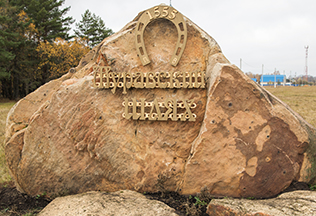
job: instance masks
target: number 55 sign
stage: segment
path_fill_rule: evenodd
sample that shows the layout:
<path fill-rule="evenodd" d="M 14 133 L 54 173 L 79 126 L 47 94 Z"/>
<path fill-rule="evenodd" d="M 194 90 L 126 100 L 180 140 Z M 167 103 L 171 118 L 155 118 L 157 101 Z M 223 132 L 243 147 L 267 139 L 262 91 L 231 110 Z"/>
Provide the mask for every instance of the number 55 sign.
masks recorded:
<path fill-rule="evenodd" d="M 183 53 L 186 44 L 187 38 L 187 29 L 185 21 L 184 23 L 183 15 L 176 10 L 172 7 L 161 5 L 149 9 L 143 13 L 140 17 L 136 27 L 136 48 L 141 61 L 144 66 L 150 63 L 150 61 L 145 47 L 144 42 L 143 34 L 146 27 L 150 22 L 156 19 L 165 19 L 169 20 L 176 26 L 178 33 L 178 38 L 175 50 L 172 57 L 170 61 L 171 65 L 176 67 Z"/>

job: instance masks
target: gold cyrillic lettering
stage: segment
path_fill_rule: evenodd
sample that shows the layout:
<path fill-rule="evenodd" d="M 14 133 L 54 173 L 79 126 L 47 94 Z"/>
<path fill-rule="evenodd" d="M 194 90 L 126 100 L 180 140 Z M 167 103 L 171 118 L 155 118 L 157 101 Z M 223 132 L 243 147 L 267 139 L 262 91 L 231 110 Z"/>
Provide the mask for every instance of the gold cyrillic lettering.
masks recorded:
<path fill-rule="evenodd" d="M 113 94 L 114 94 L 119 83 L 120 78 L 121 74 L 116 72 L 110 72 L 108 75 L 111 79 L 114 84 L 113 89 L 111 90 Z M 116 78 L 117 76 L 117 80 Z"/>
<path fill-rule="evenodd" d="M 127 82 L 126 83 L 125 85 L 127 89 L 131 88 L 133 84 L 133 74 L 130 72 L 126 72 L 125 76 L 126 78 L 126 80 L 129 78 L 130 80 L 130 82 L 125 81 Z"/>
<path fill-rule="evenodd" d="M 189 72 L 189 84 L 188 88 L 193 88 L 194 87 L 193 80 L 192 81 L 193 77 L 193 73 L 191 72 Z"/>
<path fill-rule="evenodd" d="M 162 120 L 163 120 L 167 121 L 171 112 L 173 111 L 172 106 L 173 99 L 166 99 L 164 103 L 166 108 L 167 108 L 167 111 L 165 112 L 163 118 L 162 116 Z M 169 103 L 170 102 L 172 103 Z"/>
<path fill-rule="evenodd" d="M 155 88 L 156 86 L 156 81 L 154 79 L 154 73 L 152 72 L 148 72 L 146 75 L 146 88 Z M 149 82 L 149 80 L 150 79 L 154 82 Z"/>
<path fill-rule="evenodd" d="M 126 83 L 127 85 L 126 80 L 126 73 L 124 72 L 122 73 L 123 81 L 123 92 L 121 93 L 126 94 L 127 94 L 126 89 Z"/>
<path fill-rule="evenodd" d="M 200 88 L 205 88 L 205 72 L 203 71 L 201 71 L 201 84 Z"/>
<path fill-rule="evenodd" d="M 192 108 L 190 108 L 193 103 L 193 101 L 191 100 L 186 100 L 182 101 L 184 102 L 185 109 L 186 109 L 185 113 L 182 114 L 181 119 L 183 121 L 185 121 L 187 119 L 190 121 L 195 121 L 195 119 L 192 114 L 191 109 Z"/>
<path fill-rule="evenodd" d="M 97 67 L 93 67 L 94 72 L 95 70 L 94 77 L 93 81 L 94 87 L 100 87 L 97 85 L 97 78 L 99 78 L 99 80 L 101 79 L 100 74 L 97 70 L 100 68 Z M 100 81 L 99 82 L 98 84 L 100 84 Z"/>
<path fill-rule="evenodd" d="M 183 82 L 182 86 L 183 88 L 187 88 L 188 87 L 188 83 L 186 81 L 186 76 L 187 72 L 182 72 L 182 84 Z"/>
<path fill-rule="evenodd" d="M 184 100 L 179 103 L 177 99 L 167 98 L 164 102 L 160 102 L 156 99 L 152 102 L 146 102 L 144 98 L 140 98 L 140 102 L 137 102 L 136 98 L 132 98 L 132 101 L 130 102 L 125 98 L 122 104 L 124 107 L 124 112 L 122 115 L 125 119 L 129 119 L 132 117 L 133 120 L 145 120 L 147 119 L 153 121 L 153 120 L 166 121 L 170 118 L 173 121 L 179 121 L 177 120 L 186 121 L 195 121 L 196 115 L 192 111 L 197 105 L 191 100 Z M 178 113 L 178 109 L 183 110 L 184 108 L 186 112 Z M 150 113 L 145 113 L 146 109 L 148 110 L 150 107 Z M 165 109 L 165 113 L 161 112 Z M 129 112 L 132 111 L 132 113 Z"/>
<path fill-rule="evenodd" d="M 133 120 L 137 120 L 140 116 L 139 112 L 138 114 L 137 111 L 137 103 L 136 98 L 132 98 L 132 103 L 133 103 L 132 107 L 133 113 Z"/>
<path fill-rule="evenodd" d="M 154 100 L 152 104 L 151 111 L 150 111 L 148 119 L 151 120 L 158 120 L 156 119 L 160 120 L 161 118 L 161 114 L 160 109 L 158 104 L 157 99 L 154 99 Z M 155 109 L 157 113 L 154 113 L 154 111 Z"/>
<path fill-rule="evenodd" d="M 132 117 L 132 113 L 129 113 L 129 109 L 128 100 L 126 97 L 124 100 L 125 104 L 125 108 L 124 111 L 125 109 L 124 115 L 125 113 L 124 117 L 125 115 L 125 119 L 130 119 Z"/>
<path fill-rule="evenodd" d="M 178 72 L 171 72 L 170 79 L 170 87 L 168 88 L 180 88 L 179 81 L 180 80 L 176 79 L 178 75 Z"/>
<path fill-rule="evenodd" d="M 144 74 L 141 72 L 137 72 L 135 73 L 136 77 L 133 81 L 134 81 L 134 87 L 137 88 L 144 88 Z M 138 81 L 139 78 L 139 83 Z"/>
<path fill-rule="evenodd" d="M 171 100 L 173 101 L 173 108 L 172 119 L 173 121 L 177 121 L 177 99 L 176 99 Z"/>
<path fill-rule="evenodd" d="M 94 72 L 95 70 L 93 83 L 94 87 L 99 88 L 107 88 L 111 89 L 112 93 L 115 93 L 117 88 L 123 88 L 122 94 L 127 94 L 127 89 L 133 88 L 167 88 L 171 89 L 176 88 L 205 88 L 205 71 L 199 72 L 149 72 L 145 73 L 139 72 L 131 73 L 133 72 L 112 72 L 110 66 L 94 66 L 93 68 Z"/>
<path fill-rule="evenodd" d="M 141 100 L 141 111 L 140 120 L 145 120 L 146 119 L 145 112 L 145 99 L 143 98 L 139 99 Z"/>
<path fill-rule="evenodd" d="M 191 72 L 193 73 L 195 78 L 194 83 L 194 88 L 199 88 L 200 84 L 198 81 L 198 72 Z"/>
<path fill-rule="evenodd" d="M 160 79 L 160 77 L 165 78 L 166 78 L 166 72 L 160 72 L 157 76 L 157 80 L 159 88 L 166 88 L 167 87 L 167 83 L 161 83 Z"/>

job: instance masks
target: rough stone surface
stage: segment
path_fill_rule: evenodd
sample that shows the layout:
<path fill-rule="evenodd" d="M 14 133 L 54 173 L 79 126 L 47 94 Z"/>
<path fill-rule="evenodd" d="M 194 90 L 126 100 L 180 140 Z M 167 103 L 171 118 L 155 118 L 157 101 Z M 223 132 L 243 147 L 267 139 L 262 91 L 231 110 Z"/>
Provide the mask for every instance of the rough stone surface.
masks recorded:
<path fill-rule="evenodd" d="M 144 40 L 151 64 L 143 67 L 135 49 L 135 28 L 138 16 L 119 32 L 107 38 L 83 58 L 74 73 L 68 73 L 62 77 L 44 85 L 18 102 L 12 109 L 7 117 L 5 152 L 8 166 L 19 190 L 32 195 L 45 193 L 52 197 L 67 194 L 73 194 L 96 190 L 112 192 L 127 189 L 141 192 L 176 191 L 182 194 L 194 194 L 203 191 L 215 195 L 239 197 L 268 197 L 276 195 L 289 186 L 293 180 L 309 182 L 315 181 L 316 152 L 315 129 L 279 100 L 252 81 L 226 59 L 216 41 L 185 17 L 188 33 L 188 40 L 182 57 L 177 67 L 171 66 L 170 61 L 178 34 L 172 23 L 163 19 L 159 19 L 149 24 L 144 33 Z M 97 89 L 93 87 L 93 67 L 97 64 L 102 66 L 109 65 L 116 72 L 206 71 L 207 89 L 129 89 L 125 96 L 120 88 L 114 94 L 108 89 Z M 139 121 L 127 120 L 122 117 L 124 110 L 122 103 L 124 98 L 144 98 L 148 101 L 165 98 L 192 99 L 197 105 L 194 111 L 197 117 L 195 122 L 178 122 Z"/>
<path fill-rule="evenodd" d="M 225 199 L 213 199 L 208 206 L 207 213 L 211 216 L 222 216 L 226 215 L 243 216 L 260 216 L 258 215 L 267 216 L 302 216 L 300 215 L 308 216 L 312 216 L 316 215 L 316 192 L 310 191 L 295 191 L 291 192 L 282 194 L 276 198 L 264 200 L 258 200 L 236 199 L 229 198 Z"/>
<path fill-rule="evenodd" d="M 151 200 L 147 199 L 143 194 L 127 190 L 110 193 L 96 192 L 89 192 L 82 194 L 80 194 L 56 198 L 39 213 L 39 216 L 55 216 L 78 215 L 116 215 L 137 216 L 142 215 L 155 216 L 159 215 L 164 216 L 176 216 L 178 215 L 175 210 L 171 208 L 162 202 L 155 200 Z"/>
<path fill-rule="evenodd" d="M 295 116 L 264 90 L 247 79 L 244 74 L 239 72 L 236 66 L 225 64 L 217 64 L 213 71 L 221 71 L 210 87 L 206 111 L 200 133 L 193 143 L 190 157 L 185 166 L 184 182 L 182 186 L 183 191 L 190 194 L 204 187 L 212 194 L 224 194 L 219 191 L 226 191 L 226 196 L 253 197 L 269 197 L 277 194 L 294 180 L 298 180 L 300 176 L 300 170 L 303 160 L 303 154 L 309 142 L 308 135 Z M 199 175 L 199 179 L 194 177 Z"/>

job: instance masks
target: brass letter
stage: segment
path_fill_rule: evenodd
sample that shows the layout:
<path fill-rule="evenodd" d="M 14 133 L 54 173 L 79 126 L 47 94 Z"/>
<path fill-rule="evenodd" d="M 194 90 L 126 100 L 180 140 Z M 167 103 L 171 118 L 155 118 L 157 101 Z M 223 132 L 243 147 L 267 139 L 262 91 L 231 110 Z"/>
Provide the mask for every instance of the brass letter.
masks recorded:
<path fill-rule="evenodd" d="M 182 86 L 183 88 L 187 88 L 188 87 L 188 83 L 186 81 L 186 72 L 180 72 L 182 75 Z"/>
<path fill-rule="evenodd" d="M 121 76 L 119 75 L 115 72 L 110 72 L 108 75 L 111 79 L 114 84 L 113 89 L 111 90 L 113 94 L 115 93 L 117 85 L 118 85 L 119 77 L 117 81 L 116 79 L 116 76 Z"/>
<path fill-rule="evenodd" d="M 157 77 L 157 81 L 159 88 L 166 88 L 167 87 L 167 83 L 161 83 L 160 81 L 160 77 L 166 78 L 166 72 L 160 72 Z"/>
<path fill-rule="evenodd" d="M 177 121 L 177 99 L 172 99 L 168 98 L 170 99 L 166 99 L 164 103 L 165 103 L 165 108 L 166 106 L 167 110 L 164 114 L 164 117 L 162 117 L 162 120 L 167 120 L 169 117 L 169 115 L 172 115 L 171 120 L 173 121 Z M 169 113 L 174 112 L 171 114 Z"/>
<path fill-rule="evenodd" d="M 164 114 L 163 112 L 162 119 L 162 120 L 167 121 L 169 117 L 169 115 L 172 111 L 172 103 L 170 103 L 169 105 L 170 100 L 172 102 L 172 99 L 167 98 L 164 103 L 164 104 L 167 109 L 167 110 Z"/>
<path fill-rule="evenodd" d="M 105 67 L 100 67 L 100 69 L 102 72 L 104 68 L 105 72 L 105 74 L 102 74 L 102 78 L 100 82 L 101 82 L 100 85 L 100 87 L 102 83 L 102 88 L 107 88 L 111 87 L 109 85 L 109 72 L 111 71 L 111 67 L 109 66 L 103 66 Z M 103 82 L 103 77 L 107 78 L 106 79 L 106 82 Z"/>
<path fill-rule="evenodd" d="M 125 117 L 124 115 L 125 119 L 130 119 L 132 117 L 132 113 L 129 113 L 128 99 L 126 98 L 124 99 L 125 105 L 125 110 L 124 108 L 125 112 L 124 111 Z"/>
<path fill-rule="evenodd" d="M 195 121 L 195 119 L 192 114 L 191 110 L 191 106 L 193 103 L 193 101 L 191 100 L 184 100 L 183 103 L 184 101 L 184 105 L 186 109 L 186 111 L 182 114 L 181 119 L 181 121 L 186 121 L 187 118 L 190 121 Z"/>
<path fill-rule="evenodd" d="M 177 99 L 173 99 L 172 102 L 173 100 L 173 115 L 172 113 L 173 117 L 172 115 L 172 121 L 177 121 L 178 117 L 177 119 Z"/>
<path fill-rule="evenodd" d="M 93 67 L 94 73 L 94 78 L 93 83 L 95 88 L 98 87 L 100 86 L 100 80 L 99 81 L 99 86 L 97 84 L 96 78 L 97 79 L 99 76 L 99 80 L 100 78 L 101 80 L 101 76 L 100 73 L 97 72 L 98 67 Z"/>
<path fill-rule="evenodd" d="M 177 76 L 178 72 L 171 72 L 170 77 L 170 84 L 169 88 L 180 88 L 179 80 L 177 78 L 178 74 Z"/>
<path fill-rule="evenodd" d="M 193 88 L 194 87 L 193 84 L 192 80 L 193 74 L 193 72 L 189 72 L 189 84 L 188 88 Z"/>
<path fill-rule="evenodd" d="M 200 88 L 198 87 L 202 84 L 198 82 L 198 72 L 193 72 L 195 75 L 195 81 L 194 88 Z"/>
<path fill-rule="evenodd" d="M 146 78 L 146 88 L 155 88 L 156 86 L 156 81 L 154 79 L 154 74 L 153 72 L 149 72 L 145 75 L 147 75 Z M 149 79 L 150 77 L 153 82 L 149 82 Z"/>
<path fill-rule="evenodd" d="M 126 72 L 122 72 L 121 76 L 123 77 L 123 90 L 122 94 L 127 94 L 126 89 Z"/>
<path fill-rule="evenodd" d="M 160 120 L 161 118 L 161 114 L 160 109 L 158 104 L 157 99 L 154 99 L 153 103 L 152 104 L 151 110 L 148 117 L 149 120 L 158 120 L 156 119 Z M 154 111 L 154 110 L 155 109 L 157 113 L 152 112 Z"/>
<path fill-rule="evenodd" d="M 133 108 L 133 120 L 137 120 L 140 116 L 140 115 L 141 114 L 137 113 L 137 103 L 136 98 L 132 98 Z"/>
<path fill-rule="evenodd" d="M 132 81 L 134 81 L 134 87 L 137 88 L 144 88 L 144 74 L 141 72 L 136 72 L 135 75 L 136 73 L 136 78 Z M 140 78 L 140 82 L 138 82 L 138 78 Z"/>
<path fill-rule="evenodd" d="M 144 112 L 145 108 L 145 99 L 143 98 L 139 99 L 141 100 L 141 113 L 140 120 L 145 120 L 146 119 L 145 114 L 145 110 Z"/>
<path fill-rule="evenodd" d="M 127 81 L 124 82 L 126 82 L 125 85 L 127 89 L 131 88 L 133 84 L 133 74 L 131 72 L 127 72 L 125 75 L 127 80 L 129 78 L 130 78 L 130 82 L 127 83 Z"/>
<path fill-rule="evenodd" d="M 199 87 L 204 88 L 205 88 L 205 71 L 201 71 L 201 86 Z"/>

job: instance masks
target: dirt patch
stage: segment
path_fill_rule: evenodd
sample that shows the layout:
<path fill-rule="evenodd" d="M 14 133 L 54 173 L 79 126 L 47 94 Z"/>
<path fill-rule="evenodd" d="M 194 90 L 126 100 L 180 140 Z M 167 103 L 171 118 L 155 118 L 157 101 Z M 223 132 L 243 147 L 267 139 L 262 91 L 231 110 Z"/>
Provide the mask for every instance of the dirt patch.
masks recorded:
<path fill-rule="evenodd" d="M 18 216 L 26 214 L 30 215 L 34 215 L 38 213 L 47 205 L 48 205 L 51 200 L 47 198 L 44 196 L 39 196 L 31 197 L 26 194 L 23 194 L 18 191 L 17 190 L 14 186 L 10 185 L 5 187 L 3 185 L 0 189 L 0 215 L 9 216 Z"/>
<path fill-rule="evenodd" d="M 10 182 L 10 185 L 0 185 L 0 215 L 9 216 L 21 216 L 26 214 L 29 215 L 35 215 L 39 213 L 45 206 L 49 204 L 52 200 L 48 199 L 45 195 L 32 197 L 26 194 L 20 193 Z M 158 200 L 164 202 L 169 206 L 175 209 L 179 215 L 187 215 L 192 216 L 199 215 L 203 216 L 206 215 L 206 208 L 208 202 L 202 201 L 197 197 L 180 195 L 175 192 L 170 192 L 164 193 L 158 192 L 160 193 L 151 193 L 145 194 L 148 199 Z"/>
<path fill-rule="evenodd" d="M 311 190 L 307 183 L 301 182 L 292 182 L 290 186 L 286 189 L 283 192 L 283 193 L 288 192 L 299 190 Z"/>
<path fill-rule="evenodd" d="M 206 214 L 207 206 L 211 199 L 207 197 L 199 196 L 189 196 L 179 195 L 179 194 L 175 192 L 171 192 L 163 193 L 160 192 L 156 193 L 149 193 L 145 196 L 149 199 L 159 200 L 159 201 L 163 202 L 172 208 L 176 210 L 179 215 L 200 216 L 206 216 L 209 214 Z"/>
<path fill-rule="evenodd" d="M 43 208 L 52 201 L 43 195 L 40 195 L 33 197 L 27 195 L 19 192 L 14 186 L 12 182 L 2 185 L 0 183 L 0 215 L 7 216 L 37 215 Z M 198 196 L 186 196 L 180 195 L 175 192 L 167 192 L 165 193 L 160 192 L 156 193 L 146 193 L 145 195 L 148 199 L 152 199 L 161 201 L 168 205 L 176 210 L 179 215 L 196 216 L 207 216 L 206 212 L 207 204 L 210 202 L 211 198 L 203 193 Z M 306 183 L 293 182 L 289 188 L 284 192 L 288 192 L 296 190 L 311 190 Z"/>

